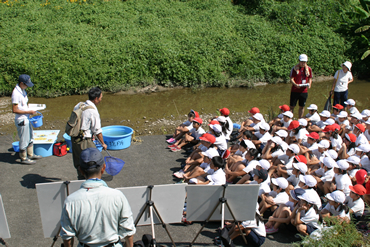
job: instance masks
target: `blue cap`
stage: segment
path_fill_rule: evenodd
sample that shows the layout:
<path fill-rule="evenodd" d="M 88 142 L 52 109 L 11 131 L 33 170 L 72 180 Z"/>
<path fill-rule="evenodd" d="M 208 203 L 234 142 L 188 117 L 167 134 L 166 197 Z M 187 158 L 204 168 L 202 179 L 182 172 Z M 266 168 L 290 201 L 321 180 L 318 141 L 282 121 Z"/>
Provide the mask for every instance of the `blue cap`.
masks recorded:
<path fill-rule="evenodd" d="M 27 87 L 31 87 L 35 85 L 31 82 L 31 79 L 29 75 L 25 74 L 21 74 L 19 77 L 19 82 L 23 82 Z"/>
<path fill-rule="evenodd" d="M 98 168 L 104 164 L 104 159 L 100 151 L 96 148 L 87 148 L 81 152 L 80 159 L 80 164 L 81 168 L 85 170 Z"/>

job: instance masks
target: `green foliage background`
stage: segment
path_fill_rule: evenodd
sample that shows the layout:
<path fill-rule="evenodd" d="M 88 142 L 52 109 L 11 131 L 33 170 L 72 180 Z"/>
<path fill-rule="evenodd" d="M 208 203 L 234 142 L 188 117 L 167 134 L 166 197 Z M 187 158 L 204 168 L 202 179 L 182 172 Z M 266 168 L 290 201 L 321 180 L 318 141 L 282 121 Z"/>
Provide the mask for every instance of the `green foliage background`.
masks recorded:
<path fill-rule="evenodd" d="M 237 80 L 240 84 L 248 82 L 265 81 L 272 83 L 288 80 L 290 70 L 297 62 L 298 55 L 305 52 L 309 57 L 309 63 L 315 75 L 332 75 L 346 59 L 350 59 L 348 52 L 351 46 L 351 42 L 346 41 L 347 36 L 339 31 L 343 22 L 348 23 L 345 13 L 348 9 L 348 1 L 323 0 L 245 0 L 231 2 L 224 0 L 145 0 L 111 1 L 93 0 L 72 2 L 57 0 L 40 1 L 34 0 L 1 0 L 0 8 L 0 95 L 10 95 L 20 73 L 30 74 L 35 84 L 30 93 L 36 96 L 52 97 L 61 95 L 84 93 L 90 86 L 99 85 L 104 91 L 116 91 L 138 86 L 153 84 L 168 86 L 229 86 Z"/>

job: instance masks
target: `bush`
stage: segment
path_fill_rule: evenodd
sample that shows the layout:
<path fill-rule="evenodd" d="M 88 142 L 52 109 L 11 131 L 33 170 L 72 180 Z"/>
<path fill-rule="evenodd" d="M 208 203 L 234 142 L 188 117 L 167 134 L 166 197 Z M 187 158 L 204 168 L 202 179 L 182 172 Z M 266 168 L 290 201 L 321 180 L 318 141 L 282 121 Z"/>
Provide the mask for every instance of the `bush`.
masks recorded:
<path fill-rule="evenodd" d="M 0 95 L 10 95 L 20 73 L 28 73 L 35 83 L 30 95 L 51 97 L 68 94 L 77 94 L 85 92 L 90 86 L 99 85 L 106 91 L 116 91 L 138 86 L 142 87 L 152 84 L 158 84 L 170 87 L 179 85 L 188 87 L 219 86 L 228 86 L 231 80 L 254 82 L 265 81 L 272 83 L 279 81 L 287 81 L 290 70 L 295 64 L 300 53 L 306 53 L 309 57 L 309 63 L 315 75 L 332 75 L 345 59 L 345 52 L 349 47 L 344 38 L 337 31 L 344 7 L 335 0 L 321 1 L 294 0 L 288 1 L 269 0 L 253 1 L 250 9 L 245 1 L 232 3 L 224 0 L 194 0 L 190 1 L 162 0 L 153 1 L 145 0 L 126 1 L 82 0 L 61 1 L 55 0 L 38 1 L 34 0 L 3 0 L 0 4 L 0 57 Z"/>

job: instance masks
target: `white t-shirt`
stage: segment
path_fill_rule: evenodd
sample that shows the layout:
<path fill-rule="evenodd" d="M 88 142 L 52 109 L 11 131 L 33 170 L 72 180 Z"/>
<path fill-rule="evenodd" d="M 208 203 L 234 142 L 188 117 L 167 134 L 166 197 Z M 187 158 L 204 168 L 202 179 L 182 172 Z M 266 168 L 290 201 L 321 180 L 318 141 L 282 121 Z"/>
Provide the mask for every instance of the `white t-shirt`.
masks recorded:
<path fill-rule="evenodd" d="M 345 74 L 343 70 L 339 70 L 335 72 L 334 78 L 337 79 L 336 84 L 334 90 L 336 92 L 343 92 L 347 90 L 348 88 L 348 82 L 353 79 L 352 73 L 349 71 L 346 73 Z"/>
<path fill-rule="evenodd" d="M 204 172 L 209 174 L 210 175 L 214 173 L 214 170 L 210 168 L 210 164 L 208 163 L 202 162 L 204 163 L 200 164 L 200 166 L 204 171 Z"/>
<path fill-rule="evenodd" d="M 259 166 L 259 162 L 255 160 L 251 160 L 246 166 L 243 170 L 244 172 L 248 174 L 249 173 L 255 169 L 258 164 Z"/>
<path fill-rule="evenodd" d="M 218 137 L 216 137 L 216 141 L 215 141 L 214 145 L 218 147 L 218 149 L 222 150 L 226 150 L 227 148 L 227 144 L 226 139 L 224 135 L 225 134 L 222 134 Z"/>
<path fill-rule="evenodd" d="M 289 200 L 289 195 L 284 191 L 282 192 L 281 192 L 278 194 L 276 196 L 273 200 L 275 204 L 286 204 Z"/>
<path fill-rule="evenodd" d="M 337 139 L 335 139 L 332 137 L 330 137 L 331 144 L 332 148 L 338 152 L 341 149 L 343 141 L 342 140 L 341 136 L 339 135 L 338 134 Z"/>
<path fill-rule="evenodd" d="M 370 134 L 368 129 L 366 129 L 364 133 L 364 134 L 367 139 L 369 143 L 370 141 Z"/>
<path fill-rule="evenodd" d="M 367 155 L 364 155 L 361 159 L 360 163 L 361 163 L 363 169 L 365 169 L 368 173 L 370 170 L 370 161 Z"/>
<path fill-rule="evenodd" d="M 287 179 L 288 182 L 292 183 L 292 184 L 294 187 L 298 185 L 296 184 L 298 184 L 300 180 L 299 181 L 299 177 L 294 176 L 296 175 L 291 175 L 291 176 L 287 178 Z"/>
<path fill-rule="evenodd" d="M 354 201 L 353 200 L 350 196 L 347 196 L 345 202 L 348 206 L 353 212 L 357 217 L 361 217 L 363 215 L 365 207 L 364 201 L 360 197 L 358 200 Z"/>
<path fill-rule="evenodd" d="M 184 122 L 183 125 L 185 125 L 186 128 L 190 131 L 193 127 L 193 123 L 188 120 Z"/>
<path fill-rule="evenodd" d="M 307 212 L 301 213 L 301 218 L 299 219 L 307 225 L 311 226 L 315 228 L 319 228 L 320 226 L 318 222 L 319 218 L 319 214 L 316 213 L 313 207 L 311 207 Z"/>
<path fill-rule="evenodd" d="M 310 119 L 311 123 L 314 124 L 315 124 L 321 120 L 321 119 L 318 113 L 316 111 L 312 116 L 309 112 L 306 116 L 306 118 Z"/>
<path fill-rule="evenodd" d="M 18 109 L 24 111 L 29 111 L 28 104 L 28 99 L 26 91 L 21 89 L 18 84 L 17 84 L 12 93 L 12 98 L 11 96 L 12 102 L 12 104 L 16 104 L 18 105 Z M 15 114 L 15 120 L 20 119 L 27 119 L 29 116 L 29 114 Z"/>
<path fill-rule="evenodd" d="M 231 117 L 226 117 L 226 121 L 228 122 L 229 126 L 229 130 L 227 130 L 226 135 L 226 139 L 229 140 L 230 140 L 230 135 L 232 134 L 233 130 L 233 123 L 231 119 L 229 118 Z"/>
<path fill-rule="evenodd" d="M 334 168 L 331 169 L 325 172 L 323 176 L 321 178 L 322 181 L 325 182 L 329 182 L 333 180 L 335 174 L 334 172 Z"/>
<path fill-rule="evenodd" d="M 338 216 L 342 218 L 347 217 L 348 217 L 349 220 L 350 218 L 349 212 L 346 214 L 344 210 L 339 211 L 339 206 L 336 208 L 328 203 L 327 203 L 325 207 L 323 208 L 329 211 L 333 216 Z"/>
<path fill-rule="evenodd" d="M 206 133 L 204 129 L 201 127 L 199 127 L 197 131 L 195 128 L 193 128 L 189 131 L 192 136 L 197 140 L 199 140 L 199 136 L 200 137 L 204 134 Z"/>
<path fill-rule="evenodd" d="M 259 188 L 258 196 L 262 196 L 260 195 L 265 194 L 271 192 L 271 190 L 269 186 L 267 186 L 269 185 L 265 183 L 261 183 Z M 251 181 L 253 182 L 250 182 L 250 184 L 259 184 L 255 181 Z"/>
<path fill-rule="evenodd" d="M 357 136 L 356 143 L 355 141 L 356 146 L 358 146 L 362 144 L 369 144 L 369 142 L 365 135 L 362 133 L 361 133 Z"/>
<path fill-rule="evenodd" d="M 307 134 L 309 134 L 309 132 L 305 129 L 307 128 L 304 128 L 300 129 L 296 135 L 292 132 L 294 131 L 290 132 L 290 137 L 295 137 L 297 141 L 300 140 L 302 140 L 302 142 L 306 142 L 308 137 L 307 138 Z"/>
<path fill-rule="evenodd" d="M 252 220 L 250 221 L 244 221 L 240 224 L 244 227 L 242 228 L 249 228 L 253 231 L 258 235 L 262 237 L 266 237 L 266 229 L 264 223 L 265 222 L 259 221 L 258 225 L 256 220 Z"/>
<path fill-rule="evenodd" d="M 280 122 L 284 125 L 282 127 L 288 128 L 290 124 L 292 121 L 292 119 L 291 119 L 287 122 L 284 121 L 284 119 L 281 119 Z"/>
<path fill-rule="evenodd" d="M 266 132 L 266 133 L 262 135 L 260 132 L 256 132 L 255 135 L 258 139 L 259 137 L 259 142 L 260 140 L 262 145 L 266 145 L 267 143 L 272 137 L 269 132 Z"/>
<path fill-rule="evenodd" d="M 349 196 L 350 191 L 349 186 L 352 185 L 352 182 L 348 174 L 335 174 L 334 176 L 337 189 L 343 191 L 346 196 Z"/>
<path fill-rule="evenodd" d="M 207 177 L 210 182 L 209 181 L 209 185 L 222 185 L 226 183 L 226 176 L 223 170 L 224 169 L 217 169 L 219 170 L 215 171 L 214 172 L 212 175 L 208 175 Z"/>

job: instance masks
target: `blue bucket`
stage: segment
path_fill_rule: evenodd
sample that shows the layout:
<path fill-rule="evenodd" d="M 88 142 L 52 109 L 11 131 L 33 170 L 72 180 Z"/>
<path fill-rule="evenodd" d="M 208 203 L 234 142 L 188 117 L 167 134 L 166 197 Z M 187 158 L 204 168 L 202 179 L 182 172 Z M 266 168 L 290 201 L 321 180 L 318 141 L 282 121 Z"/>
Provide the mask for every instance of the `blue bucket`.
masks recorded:
<path fill-rule="evenodd" d="M 63 137 L 67 144 L 68 149 L 69 148 L 68 152 L 72 153 L 72 145 L 71 138 L 66 132 L 65 134 L 64 132 Z"/>
<path fill-rule="evenodd" d="M 13 149 L 15 152 L 19 152 L 20 148 L 19 150 L 19 141 L 15 141 L 17 142 L 13 142 L 12 145 Z"/>
<path fill-rule="evenodd" d="M 39 112 L 37 110 L 37 113 L 41 114 L 36 116 L 35 116 L 30 119 L 29 120 L 34 128 L 37 128 L 42 126 L 43 124 L 43 120 L 42 122 L 43 115 Z"/>
<path fill-rule="evenodd" d="M 131 145 L 131 140 L 133 132 L 132 128 L 125 126 L 115 125 L 113 126 L 107 126 L 102 128 L 103 136 L 103 138 L 108 150 L 121 150 L 127 148 Z"/>
<path fill-rule="evenodd" d="M 98 142 L 100 141 L 95 140 L 93 141 L 97 149 L 101 152 L 103 149 L 102 145 Z"/>
<path fill-rule="evenodd" d="M 238 129 L 240 129 L 241 125 L 237 124 L 238 123 L 233 123 L 233 128 Z"/>
<path fill-rule="evenodd" d="M 53 147 L 54 143 L 49 143 L 45 144 L 34 144 L 34 153 L 37 155 L 41 155 L 43 157 L 48 157 L 53 155 Z"/>

